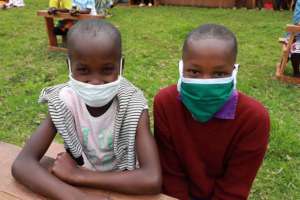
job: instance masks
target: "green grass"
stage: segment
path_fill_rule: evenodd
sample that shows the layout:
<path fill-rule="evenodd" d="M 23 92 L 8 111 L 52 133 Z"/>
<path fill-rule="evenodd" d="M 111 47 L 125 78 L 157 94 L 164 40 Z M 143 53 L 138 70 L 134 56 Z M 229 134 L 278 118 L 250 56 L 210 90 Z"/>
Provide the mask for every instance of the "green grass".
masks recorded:
<path fill-rule="evenodd" d="M 130 8 L 122 7 L 113 9 L 113 17 L 109 20 L 120 28 L 123 38 L 124 54 L 126 58 L 125 76 L 144 91 L 151 106 L 153 97 L 159 89 L 177 81 L 177 64 L 180 57 L 182 43 L 187 33 L 200 24 L 205 23 L 217 23 L 225 25 L 234 31 L 237 35 L 239 43 L 239 52 L 238 61 L 241 65 L 238 80 L 238 89 L 261 101 L 269 109 L 272 125 L 270 145 L 266 158 L 253 187 L 250 199 L 261 200 L 293 200 L 300 199 L 300 87 L 281 83 L 274 79 L 275 66 L 279 59 L 281 48 L 277 42 L 277 38 L 283 35 L 284 26 L 291 21 L 292 14 L 288 12 L 281 12 L 246 10 L 204 9 L 188 7 L 166 7 L 162 6 L 157 8 Z M 67 81 L 67 68 L 65 62 L 65 55 L 61 53 L 51 53 L 47 51 L 47 41 L 44 22 L 42 18 L 36 16 L 36 11 L 47 7 L 47 0 L 39 1 L 27 0 L 25 8 L 0 11 L 0 140 L 18 145 L 22 145 L 45 116 L 47 111 L 46 106 L 37 104 L 37 99 L 40 91 L 43 87 Z"/>

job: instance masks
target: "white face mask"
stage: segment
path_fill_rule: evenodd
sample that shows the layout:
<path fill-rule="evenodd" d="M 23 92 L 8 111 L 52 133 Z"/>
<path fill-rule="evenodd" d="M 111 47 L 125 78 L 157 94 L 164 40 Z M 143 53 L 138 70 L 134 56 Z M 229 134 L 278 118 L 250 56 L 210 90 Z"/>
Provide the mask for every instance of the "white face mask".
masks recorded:
<path fill-rule="evenodd" d="M 72 76 L 71 65 L 70 60 L 68 57 L 69 75 L 69 85 L 84 102 L 87 105 L 93 107 L 101 107 L 107 104 L 117 95 L 122 77 L 121 75 L 122 73 L 122 60 L 121 58 L 120 65 L 120 73 L 117 80 L 116 81 L 105 84 L 99 85 L 95 85 L 87 83 L 82 82 L 75 79 Z"/>
<path fill-rule="evenodd" d="M 236 89 L 237 81 L 237 76 L 239 65 L 240 64 L 234 64 L 235 68 L 232 72 L 232 74 L 230 77 L 218 78 L 205 79 L 187 78 L 183 77 L 183 62 L 181 59 L 179 62 L 179 79 L 177 85 L 177 89 L 180 93 L 180 88 L 181 82 L 187 83 L 198 84 L 225 84 L 233 81 L 234 85 L 234 89 Z"/>

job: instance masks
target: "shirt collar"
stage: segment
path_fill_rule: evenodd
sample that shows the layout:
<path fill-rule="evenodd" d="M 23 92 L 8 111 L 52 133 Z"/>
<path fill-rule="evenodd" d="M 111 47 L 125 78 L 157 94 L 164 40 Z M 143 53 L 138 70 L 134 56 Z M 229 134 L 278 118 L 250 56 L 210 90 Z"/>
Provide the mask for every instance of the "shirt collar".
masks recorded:
<path fill-rule="evenodd" d="M 238 101 L 238 93 L 235 89 L 229 99 L 221 109 L 216 113 L 215 113 L 214 117 L 220 119 L 235 119 L 236 109 Z"/>

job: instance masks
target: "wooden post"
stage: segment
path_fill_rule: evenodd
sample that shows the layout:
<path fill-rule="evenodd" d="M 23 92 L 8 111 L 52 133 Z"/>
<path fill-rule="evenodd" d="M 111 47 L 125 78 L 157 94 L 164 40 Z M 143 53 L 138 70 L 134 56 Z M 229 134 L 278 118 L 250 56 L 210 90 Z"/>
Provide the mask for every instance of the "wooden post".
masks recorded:
<path fill-rule="evenodd" d="M 46 26 L 48 37 L 49 42 L 49 46 L 58 46 L 57 41 L 56 35 L 54 33 L 54 22 L 53 18 L 45 17 Z"/>
<path fill-rule="evenodd" d="M 292 44 L 295 37 L 295 33 L 291 33 L 290 38 L 289 38 L 286 51 L 283 51 L 282 61 L 280 67 L 280 74 L 284 74 L 283 73 L 286 67 L 288 59 L 289 54 L 291 47 Z"/>
<path fill-rule="evenodd" d="M 286 44 L 283 38 L 278 41 L 281 43 L 283 43 L 282 49 L 282 53 L 280 61 L 281 62 L 277 64 L 276 71 L 276 76 L 278 79 L 287 83 L 296 84 L 300 84 L 300 78 L 296 77 L 289 76 L 284 74 L 285 68 L 286 70 L 289 55 L 291 50 L 291 47 L 298 32 L 299 34 L 300 32 L 300 26 L 294 25 L 287 25 L 286 29 L 286 33 L 287 32 L 291 34 L 289 38 L 288 39 L 288 43 Z"/>

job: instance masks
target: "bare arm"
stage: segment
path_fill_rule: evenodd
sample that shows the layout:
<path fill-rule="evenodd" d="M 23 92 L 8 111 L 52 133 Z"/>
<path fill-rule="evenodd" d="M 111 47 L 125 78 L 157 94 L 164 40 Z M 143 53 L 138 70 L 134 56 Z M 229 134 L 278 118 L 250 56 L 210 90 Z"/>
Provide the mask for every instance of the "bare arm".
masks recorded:
<path fill-rule="evenodd" d="M 60 8 L 50 7 L 48 10 L 48 14 L 53 15 L 57 14 L 58 12 L 67 13 L 71 10 L 64 8 Z"/>
<path fill-rule="evenodd" d="M 139 160 L 140 168 L 132 171 L 116 172 L 97 172 L 84 169 L 77 167 L 73 163 L 73 167 L 76 167 L 75 176 L 65 176 L 63 170 L 68 164 L 69 171 L 73 171 L 70 166 L 72 165 L 69 154 L 61 154 L 54 165 L 53 170 L 56 175 L 63 180 L 75 185 L 91 187 L 125 193 L 136 194 L 155 194 L 160 192 L 161 186 L 161 172 L 158 155 L 155 142 L 150 132 L 149 123 L 148 111 L 144 110 L 141 116 L 137 129 L 136 143 L 137 149 L 137 155 Z M 71 177 L 71 179 L 67 178 Z"/>
<path fill-rule="evenodd" d="M 70 14 L 73 16 L 77 16 L 81 14 L 90 14 L 91 10 L 92 9 L 87 8 L 83 9 L 77 9 L 76 6 L 73 6 L 71 10 L 70 9 Z"/>
<path fill-rule="evenodd" d="M 68 200 L 79 199 L 84 199 L 86 195 L 76 188 L 65 183 L 47 171 L 39 162 L 47 150 L 56 134 L 56 130 L 49 115 L 27 142 L 24 147 L 19 154 L 13 164 L 12 169 L 12 173 L 15 178 L 21 183 L 29 188 L 33 191 L 40 194 L 53 199 L 64 199 Z"/>

